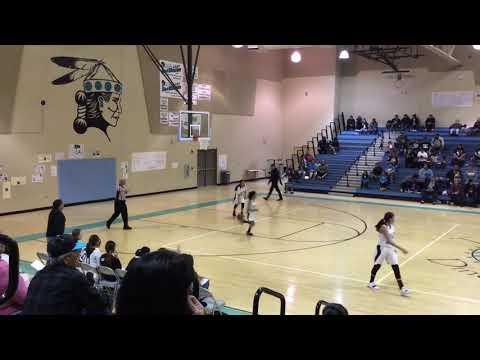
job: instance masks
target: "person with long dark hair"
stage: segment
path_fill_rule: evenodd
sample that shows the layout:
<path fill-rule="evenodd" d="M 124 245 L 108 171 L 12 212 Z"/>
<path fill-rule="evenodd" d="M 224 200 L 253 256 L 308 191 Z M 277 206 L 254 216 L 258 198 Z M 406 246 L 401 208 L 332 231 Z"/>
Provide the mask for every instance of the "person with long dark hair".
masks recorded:
<path fill-rule="evenodd" d="M 235 192 L 233 201 L 234 203 L 233 213 L 233 217 L 237 216 L 236 215 L 236 210 L 239 205 L 241 206 L 241 213 L 240 213 L 242 220 L 243 218 L 245 203 L 247 195 L 247 188 L 244 180 L 241 180 L 239 184 L 235 187 L 234 192 Z"/>
<path fill-rule="evenodd" d="M 63 213 L 64 204 L 62 199 L 56 199 L 52 205 L 52 209 L 49 214 L 46 235 L 47 238 L 53 238 L 60 235 L 64 235 L 66 219 Z"/>
<path fill-rule="evenodd" d="M 246 221 L 249 225 L 249 227 L 246 233 L 247 235 L 252 236 L 253 234 L 251 231 L 252 229 L 255 225 L 257 208 L 256 205 L 256 192 L 254 191 L 250 191 L 248 195 L 247 216 L 247 221 Z"/>
<path fill-rule="evenodd" d="M 117 315 L 202 315 L 206 313 L 204 307 L 194 295 L 194 284 L 199 280 L 194 268 L 194 261 L 192 255 L 182 254 L 162 248 L 157 251 L 151 252 L 141 257 L 131 264 L 122 282 L 117 299 Z"/>
<path fill-rule="evenodd" d="M 101 240 L 99 236 L 94 234 L 89 237 L 88 242 L 86 246 L 82 251 L 80 255 L 80 262 L 88 264 L 94 267 L 98 267 L 100 264 L 101 252 L 99 248 L 101 244 Z"/>
<path fill-rule="evenodd" d="M 117 269 L 121 269 L 122 267 L 121 263 L 116 254 L 116 243 L 110 240 L 106 242 L 105 247 L 105 253 L 101 255 L 100 260 L 100 265 L 107 267 L 115 271 Z M 109 276 L 104 276 L 105 280 L 113 282 L 116 281 L 116 277 L 108 275 Z"/>
<path fill-rule="evenodd" d="M 395 217 L 392 212 L 387 212 L 381 220 L 375 226 L 376 230 L 379 234 L 379 238 L 374 259 L 374 264 L 371 273 L 370 281 L 368 287 L 377 292 L 379 289 L 375 282 L 375 277 L 383 262 L 387 262 L 391 266 L 393 271 L 402 296 L 409 296 L 410 290 L 405 287 L 401 278 L 400 269 L 398 263 L 398 258 L 396 248 L 406 254 L 409 252 L 395 242 L 395 232 L 394 221 Z"/>
<path fill-rule="evenodd" d="M 150 253 L 150 248 L 145 246 L 144 246 L 141 248 L 136 250 L 135 255 L 129 262 L 126 268 L 127 272 L 128 271 L 132 264 L 138 260 L 138 259 L 147 254 Z"/>
<path fill-rule="evenodd" d="M 126 201 L 126 196 L 128 192 L 126 185 L 126 179 L 120 179 L 117 189 L 114 204 L 114 212 L 110 219 L 106 222 L 106 226 L 109 230 L 111 225 L 120 214 L 124 223 L 123 230 L 132 230 L 128 223 L 128 211 Z"/>

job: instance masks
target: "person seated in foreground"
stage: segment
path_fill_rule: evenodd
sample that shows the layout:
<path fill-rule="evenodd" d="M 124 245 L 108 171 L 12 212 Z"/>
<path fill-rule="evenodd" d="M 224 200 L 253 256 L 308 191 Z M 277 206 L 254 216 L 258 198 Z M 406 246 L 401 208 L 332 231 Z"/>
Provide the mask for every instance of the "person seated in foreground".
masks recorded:
<path fill-rule="evenodd" d="M 28 288 L 28 282 L 22 277 L 24 276 L 19 275 L 17 289 L 15 293 L 7 306 L 0 309 L 0 316 L 5 315 L 10 315 L 18 313 L 22 310 L 26 299 Z M 0 244 L 0 294 L 4 294 L 8 287 L 9 283 L 9 275 L 10 277 L 9 268 L 9 263 L 4 257 L 3 259 L 1 255 L 9 255 L 4 245 Z M 0 234 L 0 238 L 8 238 L 5 234 Z"/>
<path fill-rule="evenodd" d="M 436 183 L 437 183 L 436 178 L 432 176 L 431 178 L 427 178 L 425 185 L 422 191 L 421 203 L 423 204 L 429 198 L 431 198 L 433 204 L 439 204 L 438 198 L 439 194 L 439 190 Z"/>
<path fill-rule="evenodd" d="M 356 123 L 355 122 L 355 118 L 354 120 L 353 115 L 349 115 L 351 116 L 347 119 L 347 131 L 351 131 L 355 130 Z"/>
<path fill-rule="evenodd" d="M 428 132 L 430 132 L 434 130 L 435 128 L 436 119 L 434 118 L 432 114 L 429 114 L 429 115 L 425 121 L 425 130 Z"/>
<path fill-rule="evenodd" d="M 205 315 L 208 313 L 198 299 L 199 295 L 198 277 L 194 269 L 194 261 L 192 256 L 165 249 L 161 249 L 151 252 L 141 257 L 131 265 L 124 278 L 117 297 L 117 315 Z"/>
<path fill-rule="evenodd" d="M 107 267 L 113 270 L 122 269 L 121 263 L 116 253 L 116 243 L 110 240 L 106 242 L 105 247 L 105 253 L 101 255 L 100 260 L 100 265 Z M 104 276 L 104 280 L 111 282 L 115 282 L 117 280 L 115 276 Z"/>
<path fill-rule="evenodd" d="M 136 262 L 138 259 L 147 254 L 150 253 L 150 248 L 145 246 L 144 246 L 141 248 L 136 250 L 135 255 L 129 262 L 126 268 L 127 273 L 132 264 Z"/>
<path fill-rule="evenodd" d="M 466 158 L 466 154 L 464 148 L 462 144 L 458 144 L 456 149 L 453 155 L 452 161 L 452 165 L 457 165 L 462 168 L 465 163 Z"/>
<path fill-rule="evenodd" d="M 90 281 L 88 281 L 85 275 L 76 269 L 80 266 L 80 252 L 85 245 L 72 239 L 69 234 L 50 239 L 47 245 L 47 251 L 52 260 L 51 264 L 48 264 L 33 277 L 29 287 L 23 311 L 24 315 L 98 315 L 107 313 L 106 303 Z"/>
<path fill-rule="evenodd" d="M 461 121 L 457 119 L 449 128 L 449 132 L 450 136 L 459 136 L 462 129 L 467 127 L 465 126 L 467 125 L 463 125 L 459 122 Z"/>
<path fill-rule="evenodd" d="M 417 190 L 417 188 L 418 174 L 413 174 L 408 176 L 401 182 L 400 191 L 401 192 L 407 192 L 409 193 L 418 191 Z"/>
<path fill-rule="evenodd" d="M 328 172 L 328 166 L 325 160 L 321 160 L 318 167 L 316 171 L 315 179 L 320 180 L 322 180 L 327 176 Z"/>

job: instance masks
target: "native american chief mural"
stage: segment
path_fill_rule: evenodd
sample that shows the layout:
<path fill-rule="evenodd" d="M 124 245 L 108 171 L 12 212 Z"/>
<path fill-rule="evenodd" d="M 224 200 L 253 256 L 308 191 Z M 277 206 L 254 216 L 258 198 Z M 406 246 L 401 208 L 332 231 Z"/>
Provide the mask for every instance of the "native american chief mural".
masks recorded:
<path fill-rule="evenodd" d="M 83 134 L 90 128 L 96 128 L 100 130 L 105 134 L 109 141 L 111 141 L 107 131 L 108 127 L 116 127 L 122 112 L 121 101 L 123 86 L 106 64 L 101 60 L 70 57 L 52 57 L 51 61 L 61 67 L 72 69 L 74 70 L 52 81 L 53 85 L 64 85 L 83 78 L 83 90 L 80 90 L 75 93 L 75 101 L 77 105 L 77 115 L 73 123 L 73 128 L 76 133 Z"/>

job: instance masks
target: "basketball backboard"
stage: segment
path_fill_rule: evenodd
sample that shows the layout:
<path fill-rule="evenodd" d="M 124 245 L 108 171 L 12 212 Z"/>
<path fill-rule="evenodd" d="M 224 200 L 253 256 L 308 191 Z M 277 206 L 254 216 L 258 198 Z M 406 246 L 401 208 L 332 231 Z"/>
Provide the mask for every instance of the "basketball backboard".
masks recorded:
<path fill-rule="evenodd" d="M 188 111 L 180 111 L 179 134 L 179 141 L 193 141 L 194 136 L 199 138 L 197 139 L 210 139 L 211 135 L 211 126 L 209 112 Z"/>

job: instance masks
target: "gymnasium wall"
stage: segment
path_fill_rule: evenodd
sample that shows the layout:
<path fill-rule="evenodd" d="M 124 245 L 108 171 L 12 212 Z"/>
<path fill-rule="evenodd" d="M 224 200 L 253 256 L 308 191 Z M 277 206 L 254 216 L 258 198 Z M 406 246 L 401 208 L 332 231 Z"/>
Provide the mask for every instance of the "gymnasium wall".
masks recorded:
<path fill-rule="evenodd" d="M 475 96 L 473 107 L 432 108 L 432 92 L 443 91 L 472 91 L 477 92 L 480 69 L 480 55 L 478 51 L 474 51 L 471 46 L 457 45 L 454 54 L 462 63 L 461 67 L 452 69 L 451 65 L 440 58 L 423 50 L 425 56 L 417 60 L 402 61 L 399 68 L 410 70 L 401 81 L 397 81 L 395 75 L 382 74 L 382 71 L 387 70 L 386 66 L 354 56 L 349 60 L 338 62 L 340 76 L 338 76 L 339 85 L 338 89 L 339 109 L 347 117 L 351 114 L 365 116 L 370 120 L 374 116 L 382 126 L 397 113 L 401 116 L 405 113 L 411 114 L 416 113 L 422 121 L 431 113 L 437 118 L 437 126 L 448 127 L 458 118 L 462 123 L 473 124 L 480 113 L 480 105 L 479 98 Z"/>
<path fill-rule="evenodd" d="M 84 144 L 87 159 L 98 149 L 104 158 L 111 157 L 117 159 L 117 176 L 120 176 L 120 162 L 129 160 L 131 167 L 131 152 L 167 151 L 167 168 L 160 171 L 128 173 L 132 195 L 192 187 L 196 186 L 196 144 L 178 142 L 174 130 L 159 125 L 158 106 L 158 72 L 145 60 L 144 55 L 136 46 L 25 46 L 11 49 L 10 56 L 11 60 L 10 73 L 5 73 L 6 85 L 2 82 L 0 93 L 3 103 L 12 103 L 0 111 L 0 163 L 10 177 L 27 176 L 27 184 L 11 187 L 12 199 L 0 199 L 0 213 L 50 206 L 58 194 L 57 177 L 50 176 L 50 166 L 56 162 L 48 163 L 44 183 L 32 183 L 33 168 L 38 164 L 37 154 L 63 152 L 67 158 L 69 144 Z M 206 46 L 201 49 L 199 65 L 200 82 L 212 83 L 213 88 L 212 103 L 200 106 L 198 110 L 211 111 L 213 130 L 211 146 L 218 147 L 218 153 L 228 155 L 228 167 L 232 172 L 232 180 L 239 180 L 248 168 L 263 168 L 266 158 L 281 156 L 283 127 L 281 82 L 283 67 L 280 53 L 268 54 L 255 63 L 252 53 L 233 53 L 233 48 L 226 46 Z M 121 100 L 121 112 L 117 126 L 107 128 L 111 141 L 98 128 L 88 128 L 84 134 L 78 134 L 71 129 L 78 112 L 74 94 L 82 88 L 82 79 L 63 85 L 53 85 L 52 81 L 71 71 L 56 65 L 50 59 L 56 56 L 65 56 L 103 60 L 123 85 Z M 158 58 L 178 62 L 179 51 L 177 46 L 154 46 Z M 184 175 L 184 165 L 192 166 L 194 170 L 189 177 Z M 179 162 L 178 169 L 171 168 L 171 162 Z M 183 105 L 172 102 L 172 109 Z M 16 90 L 12 99 L 12 88 Z"/>

